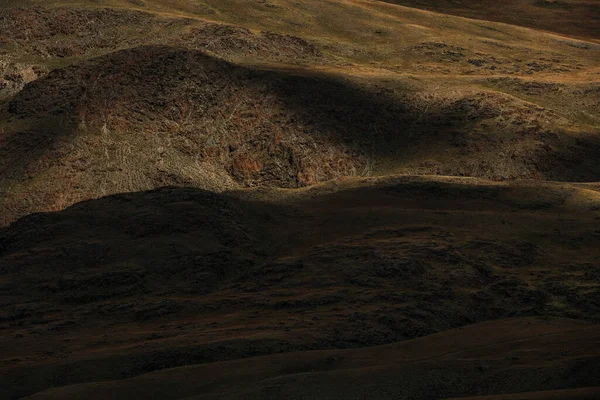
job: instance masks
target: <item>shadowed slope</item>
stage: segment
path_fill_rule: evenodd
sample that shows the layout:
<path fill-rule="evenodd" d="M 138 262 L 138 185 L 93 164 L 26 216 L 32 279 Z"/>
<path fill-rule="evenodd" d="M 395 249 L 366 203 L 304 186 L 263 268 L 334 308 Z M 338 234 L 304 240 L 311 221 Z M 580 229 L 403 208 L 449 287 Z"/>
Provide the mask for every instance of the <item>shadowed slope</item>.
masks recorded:
<path fill-rule="evenodd" d="M 600 40 L 600 33 L 598 27 L 600 23 L 600 4 L 593 0 L 507 0 L 502 1 L 490 0 L 465 0 L 461 1 L 445 0 L 382 0 L 389 3 L 411 7 L 415 7 L 437 12 L 470 18 L 500 22 L 528 27 L 586 39 Z"/>
<path fill-rule="evenodd" d="M 597 373 L 600 363 L 600 328 L 568 320 L 523 318 L 483 323 L 414 340 L 381 347 L 341 351 L 317 351 L 279 355 L 165 370 L 121 381 L 91 383 L 49 390 L 30 397 L 31 399 L 104 398 L 124 399 L 152 397 L 158 399 L 184 398 L 189 399 L 304 399 L 308 398 L 337 399 L 438 399 L 456 395 L 491 393 L 510 393 L 555 388 L 580 388 L 575 390 L 558 390 L 552 396 L 547 392 L 525 395 L 491 397 L 490 399 L 591 399 L 600 392 L 598 387 L 584 387 L 600 384 Z"/>
<path fill-rule="evenodd" d="M 466 398 L 454 399 L 452 400 L 533 400 L 594 400 L 600 397 L 600 387 L 586 387 L 582 388 L 558 390 L 531 392 L 486 396 L 471 396 Z"/>
<path fill-rule="evenodd" d="M 118 195 L 81 203 L 60 213 L 31 215 L 0 231 L 0 265 L 2 289 L 2 322 L 3 386 L 7 397 L 32 393 L 52 386 L 129 377 L 169 367 L 296 350 L 362 347 L 404 340 L 489 319 L 528 315 L 559 316 L 599 321 L 600 295 L 596 267 L 600 259 L 598 223 L 600 194 L 566 184 L 502 184 L 468 179 L 399 177 L 386 179 L 346 180 L 304 189 L 245 190 L 233 195 L 218 195 L 192 189 L 165 189 L 144 193 Z"/>
<path fill-rule="evenodd" d="M 136 397 L 267 398 L 376 396 L 425 398 L 529 392 L 528 396 L 596 394 L 599 383 L 598 327 L 588 324 L 600 321 L 600 188 L 600 114 L 600 44 L 510 25 L 457 17 L 374 1 L 352 0 L 99 0 L 7 0 L 0 4 L 0 221 L 0 234 L 0 398 L 16 398 L 40 392 L 39 397 Z M 439 176 L 348 177 L 397 173 Z M 533 179 L 502 184 L 459 175 L 500 180 Z M 377 349 L 347 350 L 422 338 Z M 428 335 L 495 319 L 460 331 Z M 541 3 L 546 9 L 574 1 Z M 559 13 L 551 12 L 538 22 L 546 24 Z M 60 213 L 23 215 L 67 208 Z M 75 204 L 81 200 L 132 191 Z"/>

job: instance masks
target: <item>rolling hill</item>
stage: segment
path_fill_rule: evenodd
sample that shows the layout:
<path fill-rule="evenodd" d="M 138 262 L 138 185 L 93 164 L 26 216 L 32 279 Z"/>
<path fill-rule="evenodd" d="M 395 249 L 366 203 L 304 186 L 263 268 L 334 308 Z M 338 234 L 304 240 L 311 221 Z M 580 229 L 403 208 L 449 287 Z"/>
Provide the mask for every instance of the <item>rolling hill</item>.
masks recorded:
<path fill-rule="evenodd" d="M 536 1 L 356 0 L 4 0 L 0 5 L 0 398 L 312 399 L 396 398 L 512 399 L 597 398 L 600 392 L 600 48 L 598 3 L 591 0 Z"/>
<path fill-rule="evenodd" d="M 499 2 L 491 0 L 468 0 L 464 1 L 448 0 L 383 0 L 390 3 L 419 8 L 436 12 L 470 18 L 494 21 L 533 28 L 586 39 L 600 40 L 600 33 L 597 28 L 600 23 L 600 4 L 595 0 L 511 0 Z"/>
<path fill-rule="evenodd" d="M 78 204 L 61 212 L 28 216 L 0 231 L 0 266 L 3 296 L 2 383 L 5 398 L 20 397 L 57 386 L 128 378 L 167 368 L 283 352 L 355 348 L 397 342 L 484 321 L 526 316 L 568 318 L 595 323 L 600 320 L 600 288 L 598 284 L 600 193 L 595 186 L 549 183 L 497 183 L 472 179 L 397 176 L 392 178 L 346 179 L 303 189 L 252 189 L 220 194 L 188 188 L 165 188 L 149 192 L 115 195 Z M 574 368 L 567 381 L 529 383 L 513 387 L 514 392 L 599 385 L 597 355 L 586 368 Z M 440 389 L 444 396 L 507 393 L 511 388 L 492 385 L 480 392 Z M 600 331 L 596 324 L 589 328 L 591 344 L 600 340 Z M 295 361 L 295 354 L 281 357 L 282 366 Z M 532 360 L 533 370 L 546 364 Z M 475 377 L 464 377 L 476 387 Z M 171 398 L 166 391 L 160 398 Z"/>
<path fill-rule="evenodd" d="M 187 2 L 152 2 L 136 6 L 129 3 L 106 3 L 94 7 L 78 3 L 2 9 L 2 50 L 6 55 L 0 124 L 0 205 L 2 225 L 33 212 L 58 210 L 82 200 L 120 192 L 146 190 L 167 185 L 189 185 L 215 191 L 254 186 L 300 187 L 342 176 L 375 176 L 393 173 L 471 176 L 492 179 L 535 179 L 569 181 L 597 181 L 600 174 L 598 127 L 600 45 L 503 24 L 461 18 L 374 2 L 317 2 L 267 4 L 244 2 L 244 13 L 233 13 L 241 5 L 231 1 L 199 8 Z M 340 20 L 353 20 L 354 26 L 340 25 Z"/>
<path fill-rule="evenodd" d="M 585 377 L 574 377 L 570 371 L 592 367 L 597 356 L 598 336 L 593 327 L 575 323 L 569 320 L 551 320 L 541 321 L 531 318 L 521 318 L 484 323 L 396 344 L 364 349 L 300 352 L 164 370 L 125 380 L 76 385 L 46 391 L 27 398 L 36 399 L 88 398 L 100 400 L 109 396 L 116 399 L 127 399 L 154 396 L 163 398 L 216 399 L 303 399 L 308 398 L 353 399 L 373 398 L 384 399 L 413 398 L 431 399 L 444 397 L 451 393 L 473 393 L 489 391 L 494 385 L 496 390 L 522 391 L 515 395 L 478 396 L 462 398 L 476 400 L 579 399 L 596 399 L 600 392 L 600 387 L 590 386 L 568 389 L 521 392 L 528 389 L 593 384 L 599 382 L 591 372 Z M 561 355 L 549 358 L 548 353 Z"/>

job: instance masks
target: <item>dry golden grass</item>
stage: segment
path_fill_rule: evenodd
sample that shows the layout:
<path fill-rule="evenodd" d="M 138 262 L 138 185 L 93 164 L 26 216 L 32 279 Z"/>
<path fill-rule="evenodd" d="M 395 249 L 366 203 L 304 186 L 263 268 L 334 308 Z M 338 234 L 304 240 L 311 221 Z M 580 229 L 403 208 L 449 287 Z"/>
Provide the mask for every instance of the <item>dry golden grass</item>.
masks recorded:
<path fill-rule="evenodd" d="M 2 130 L 1 223 L 5 224 L 29 212 L 60 209 L 74 202 L 117 192 L 143 190 L 167 184 L 192 185 L 212 190 L 224 190 L 242 186 L 303 186 L 344 175 L 363 175 L 395 173 L 456 175 L 503 179 L 525 178 L 591 181 L 599 178 L 598 165 L 593 155 L 598 147 L 600 45 L 505 24 L 465 19 L 377 2 L 352 1 L 254 2 L 230 0 L 200 3 L 184 1 L 28 2 L 50 8 L 9 8 L 2 11 L 2 50 L 10 55 L 4 69 L 19 72 L 5 75 L 5 105 L 0 124 Z M 186 72 L 181 83 L 172 82 L 183 69 L 157 67 L 152 58 L 173 54 L 193 61 L 198 51 L 231 61 L 261 79 L 258 86 L 241 79 L 228 99 L 215 97 L 216 85 L 199 87 L 199 76 Z M 56 71 L 17 94 L 34 70 L 43 76 L 50 68 Z M 165 101 L 159 107 L 147 103 L 159 91 Z M 216 99 L 221 108 L 206 113 L 205 102 Z M 58 109 L 68 102 L 71 108 Z"/>

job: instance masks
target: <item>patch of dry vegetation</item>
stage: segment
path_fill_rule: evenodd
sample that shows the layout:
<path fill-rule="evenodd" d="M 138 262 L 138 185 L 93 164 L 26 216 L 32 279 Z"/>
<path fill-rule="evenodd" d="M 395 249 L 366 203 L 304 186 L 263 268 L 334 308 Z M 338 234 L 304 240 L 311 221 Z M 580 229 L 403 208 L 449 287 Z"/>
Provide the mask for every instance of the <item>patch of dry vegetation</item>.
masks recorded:
<path fill-rule="evenodd" d="M 230 0 L 195 6 L 186 1 L 123 2 L 117 0 L 100 4 L 83 2 L 54 7 L 52 1 L 40 6 L 3 7 L 0 11 L 0 49 L 6 56 L 0 76 L 0 93 L 4 99 L 0 130 L 0 204 L 2 225 L 31 212 L 61 209 L 77 201 L 118 192 L 144 190 L 164 185 L 189 185 L 217 191 L 254 186 L 299 187 L 342 176 L 394 173 L 459 175 L 501 179 L 525 178 L 591 181 L 598 179 L 597 86 L 595 75 L 600 52 L 597 44 L 552 36 L 505 25 L 456 18 L 374 2 L 349 1 L 248 3 Z M 330 15 L 345 15 L 354 25 L 342 24 Z M 522 90 L 507 81 L 506 76 L 530 86 Z M 559 100 L 566 92 L 572 101 Z"/>
<path fill-rule="evenodd" d="M 511 0 L 499 2 L 492 0 L 468 0 L 459 2 L 451 0 L 422 0 L 418 1 L 404 0 L 382 0 L 389 3 L 420 8 L 427 10 L 470 18 L 495 21 L 539 29 L 570 36 L 591 39 L 600 39 L 600 34 L 597 28 L 600 23 L 600 5 L 592 0 Z"/>
<path fill-rule="evenodd" d="M 267 185 L 291 187 L 358 173 L 365 162 L 359 152 L 299 120 L 287 104 L 283 92 L 294 78 L 240 68 L 198 52 L 170 48 L 144 47 L 114 54 L 85 65 L 58 70 L 31 85 L 8 104 L 8 112 L 17 119 L 38 121 L 36 126 L 6 134 L 2 149 L 3 155 L 2 174 L 15 182 L 3 197 L 5 219 L 16 211 L 24 196 L 30 198 L 34 209 L 44 204 L 54 210 L 76 201 L 117 192 L 136 191 L 169 184 L 194 186 L 220 191 L 242 185 L 246 186 Z M 329 84 L 329 92 L 336 87 Z"/>
<path fill-rule="evenodd" d="M 47 72 L 42 68 L 25 64 L 13 62 L 9 56 L 0 61 L 0 102 L 10 98 L 23 89 L 26 84 L 33 81 Z"/>
<path fill-rule="evenodd" d="M 300 187 L 343 176 L 391 173 L 458 175 L 502 179 L 528 178 L 590 181 L 598 178 L 600 171 L 594 156 L 600 147 L 594 135 L 574 137 L 574 122 L 549 109 L 510 95 L 479 89 L 461 89 L 443 83 L 426 85 L 407 80 L 381 81 L 379 77 L 346 79 L 336 74 L 285 71 L 273 72 L 238 66 L 198 51 L 162 46 L 144 46 L 109 54 L 78 65 L 59 69 L 31 83 L 8 102 L 6 113 L 14 121 L 5 125 L 0 168 L 3 178 L 3 224 L 30 212 L 57 210 L 81 200 L 120 192 L 144 190 L 166 185 L 194 186 L 217 191 L 250 186 Z M 265 35 L 289 43 L 286 37 Z M 231 38 L 231 30 L 227 29 L 224 38 Z"/>
<path fill-rule="evenodd" d="M 0 231 L 0 279 L 2 291 L 12 295 L 0 298 L 4 364 L 0 369 L 0 387 L 8 398 L 26 395 L 54 386 L 128 378 L 159 369 L 297 350 L 354 348 L 396 342 L 492 319 L 529 316 L 574 318 L 600 322 L 600 288 L 597 264 L 600 256 L 600 193 L 569 184 L 525 182 L 501 183 L 467 178 L 401 177 L 352 178 L 303 189 L 269 189 L 284 195 L 278 200 L 264 189 L 248 189 L 227 196 L 189 188 L 166 188 L 143 193 L 120 194 L 82 203 L 61 212 L 29 216 Z M 548 364 L 548 354 L 544 352 L 542 365 Z"/>

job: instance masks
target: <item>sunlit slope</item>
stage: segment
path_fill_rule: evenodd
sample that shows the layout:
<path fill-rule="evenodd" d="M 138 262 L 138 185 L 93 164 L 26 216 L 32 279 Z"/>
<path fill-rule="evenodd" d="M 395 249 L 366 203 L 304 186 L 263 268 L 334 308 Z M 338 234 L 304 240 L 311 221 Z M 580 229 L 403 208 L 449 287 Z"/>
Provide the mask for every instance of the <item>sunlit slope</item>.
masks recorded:
<path fill-rule="evenodd" d="M 186 1 L 38 2 L 4 4 L 0 20 L 2 61 L 0 65 L 0 225 L 32 212 L 61 209 L 78 201 L 124 191 L 144 190 L 166 185 L 189 185 L 216 191 L 253 186 L 299 187 L 346 175 L 381 175 L 393 173 L 454 175 L 501 179 L 518 178 L 590 182 L 599 180 L 600 118 L 600 45 L 529 29 L 485 21 L 467 19 L 379 2 L 346 1 L 254 2 L 228 0 L 202 3 Z"/>
<path fill-rule="evenodd" d="M 439 40 L 448 44 L 462 47 L 469 52 L 490 52 L 496 57 L 522 58 L 528 62 L 534 61 L 537 54 L 552 53 L 570 57 L 588 67 L 598 67 L 598 45 L 573 40 L 509 25 L 461 18 L 383 3 L 354 0 L 338 1 L 323 1 L 305 0 L 298 2 L 275 0 L 267 2 L 252 2 L 237 0 L 194 2 L 184 0 L 176 1 L 161 0 L 134 2 L 114 0 L 99 3 L 90 1 L 68 2 L 32 2 L 40 5 L 57 4 L 64 6 L 116 7 L 129 10 L 133 9 L 159 13 L 163 15 L 192 17 L 236 24 L 253 29 L 293 34 L 338 47 L 337 55 L 350 61 L 374 65 L 401 66 L 404 70 L 417 60 L 419 65 L 413 70 L 422 73 L 422 61 L 410 51 L 410 47 L 421 43 Z M 528 68 L 522 67 L 524 74 Z"/>

